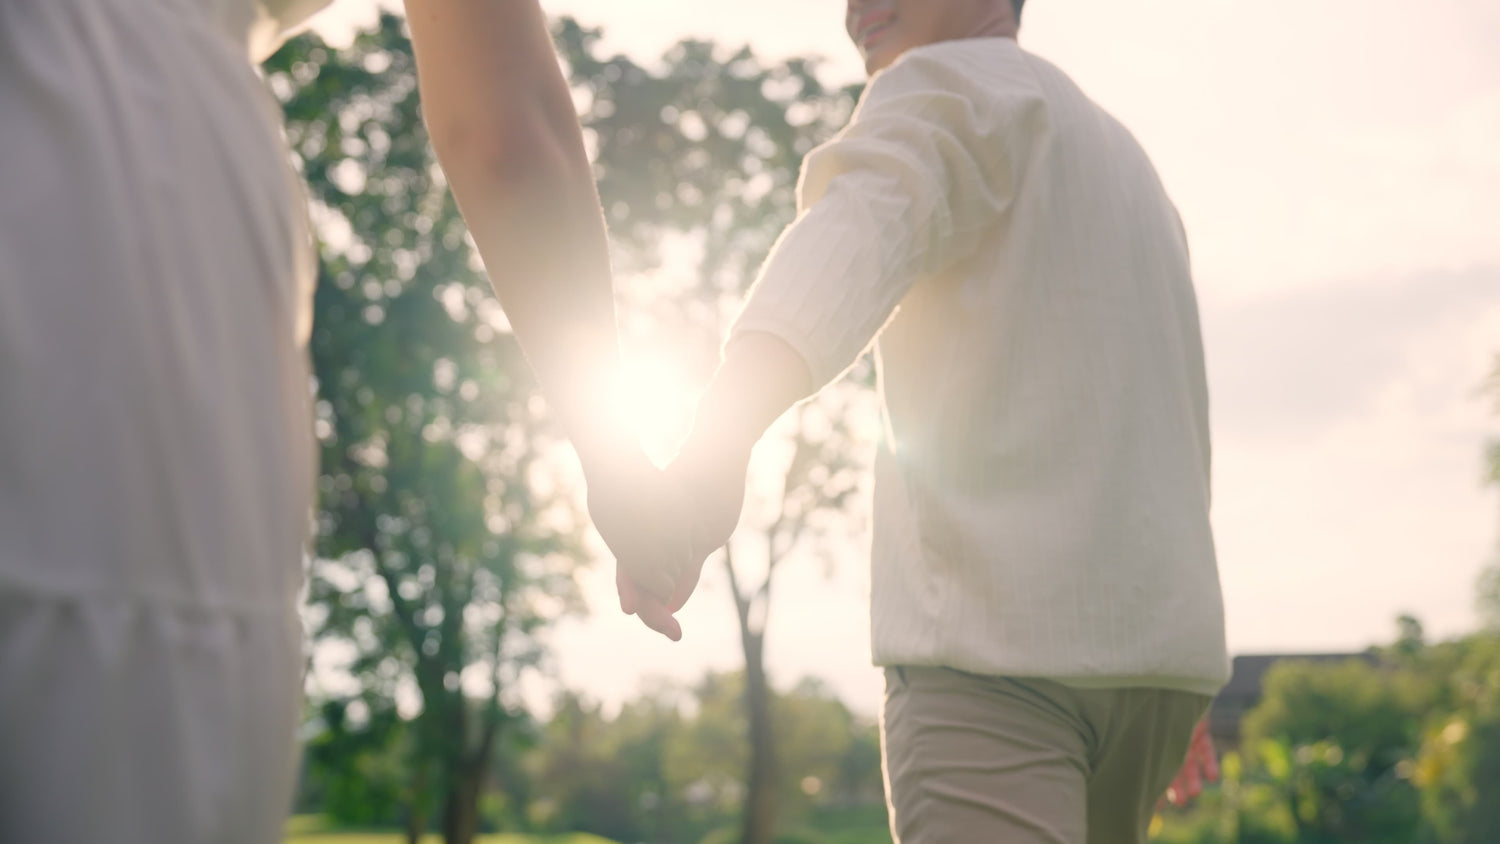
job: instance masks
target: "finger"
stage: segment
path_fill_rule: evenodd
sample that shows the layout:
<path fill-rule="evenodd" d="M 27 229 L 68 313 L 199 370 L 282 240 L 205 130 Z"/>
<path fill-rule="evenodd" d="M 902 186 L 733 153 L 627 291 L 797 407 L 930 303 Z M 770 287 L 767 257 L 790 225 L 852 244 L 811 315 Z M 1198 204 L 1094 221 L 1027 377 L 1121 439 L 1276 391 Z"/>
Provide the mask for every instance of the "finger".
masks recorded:
<path fill-rule="evenodd" d="M 647 627 L 665 636 L 672 641 L 680 641 L 682 637 L 681 626 L 664 605 L 659 602 L 649 600 L 645 600 L 638 606 L 636 614 Z"/>
<path fill-rule="evenodd" d="M 644 601 L 649 599 L 665 604 L 676 594 L 676 582 L 671 572 L 656 570 L 649 570 L 645 572 L 634 572 L 617 559 L 616 581 L 617 587 L 622 599 L 622 607 L 627 613 L 634 612 L 634 607 Z M 632 608 L 626 609 L 624 602 L 631 598 Z"/>
<path fill-rule="evenodd" d="M 643 596 L 640 589 L 630 577 L 622 571 L 617 571 L 617 587 L 619 591 L 622 611 L 636 615 L 651 629 L 661 633 L 674 641 L 679 641 L 681 637 L 680 625 L 673 616 L 673 612 L 660 602 L 648 596 Z"/>
<path fill-rule="evenodd" d="M 639 601 L 639 592 L 634 583 L 622 568 L 617 566 L 617 573 L 616 582 L 621 611 L 628 615 L 635 614 Z"/>
<path fill-rule="evenodd" d="M 674 614 L 682 609 L 696 589 L 701 577 L 704 562 L 701 558 L 696 564 L 689 564 L 679 577 L 676 590 L 668 604 L 669 609 Z"/>
<path fill-rule="evenodd" d="M 629 573 L 628 576 L 635 588 L 636 594 L 639 600 L 651 599 L 663 605 L 667 604 L 674 596 L 676 592 L 676 583 L 671 573 L 667 571 L 657 570 L 641 573 Z"/>
<path fill-rule="evenodd" d="M 658 494 L 661 507 L 662 520 L 657 537 L 657 550 L 663 560 L 669 564 L 664 567 L 674 574 L 673 590 L 667 597 L 667 604 L 673 613 L 681 609 L 696 587 L 701 573 L 704 555 L 697 554 L 693 534 L 695 530 L 694 509 L 689 502 L 690 498 L 679 473 L 664 472 Z"/>
<path fill-rule="evenodd" d="M 1210 780 L 1217 781 L 1220 774 L 1220 769 L 1217 749 L 1205 723 L 1201 744 L 1201 748 L 1205 761 L 1204 768 Z"/>

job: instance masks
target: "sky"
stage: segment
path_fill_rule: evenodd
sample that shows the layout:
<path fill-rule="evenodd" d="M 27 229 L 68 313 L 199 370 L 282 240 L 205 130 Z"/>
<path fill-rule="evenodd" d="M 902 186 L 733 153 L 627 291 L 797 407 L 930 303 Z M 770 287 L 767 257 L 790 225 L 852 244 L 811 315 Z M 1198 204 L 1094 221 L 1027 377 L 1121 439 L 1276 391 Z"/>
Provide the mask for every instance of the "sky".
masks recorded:
<path fill-rule="evenodd" d="M 1353 651 L 1392 639 L 1396 615 L 1411 612 L 1436 639 L 1474 629 L 1474 582 L 1485 564 L 1500 561 L 1500 490 L 1482 486 L 1483 444 L 1500 436 L 1500 397 L 1485 397 L 1480 388 L 1500 352 L 1500 150 L 1500 4 L 1489 0 L 1030 0 L 1020 38 L 1023 47 L 1057 64 L 1136 134 L 1156 165 L 1188 228 L 1205 337 L 1214 443 L 1214 520 L 1231 653 Z M 771 58 L 821 54 L 827 81 L 856 81 L 863 70 L 842 29 L 843 4 L 834 0 L 542 0 L 546 11 L 604 29 L 604 47 L 647 64 L 682 37 L 708 38 Z M 707 668 L 733 669 L 742 663 L 728 589 L 715 569 L 681 617 L 687 638 L 674 646 L 614 611 L 611 567 L 601 566 L 584 580 L 595 614 L 554 631 L 557 678 L 612 705 L 661 678 L 692 681 Z M 767 647 L 767 666 L 780 684 L 813 674 L 824 678 L 858 711 L 877 708 L 881 677 L 869 664 L 868 572 L 857 558 L 834 569 L 785 567 L 778 576 Z M 338 0 L 312 23 L 333 41 L 373 15 L 374 0 Z"/>

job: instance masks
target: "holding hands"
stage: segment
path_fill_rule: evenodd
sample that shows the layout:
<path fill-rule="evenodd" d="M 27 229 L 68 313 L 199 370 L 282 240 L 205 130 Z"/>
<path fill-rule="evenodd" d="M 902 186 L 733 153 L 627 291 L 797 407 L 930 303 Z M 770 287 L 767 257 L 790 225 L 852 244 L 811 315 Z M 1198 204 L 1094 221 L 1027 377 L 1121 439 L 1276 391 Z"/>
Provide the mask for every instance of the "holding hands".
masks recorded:
<path fill-rule="evenodd" d="M 682 595 L 678 583 L 690 557 L 689 537 L 682 529 L 683 500 L 637 446 L 621 443 L 615 452 L 584 460 L 590 513 L 598 530 L 617 560 L 617 584 L 623 611 L 638 615 L 647 626 L 675 641 L 681 639 L 681 630 L 673 615 L 690 595 L 691 587 Z"/>
<path fill-rule="evenodd" d="M 693 429 L 669 468 L 659 471 L 636 444 L 617 441 L 613 450 L 583 461 L 588 485 L 588 507 L 595 524 L 617 561 L 617 585 L 621 609 L 676 642 L 683 634 L 675 616 L 696 589 L 705 559 L 726 544 L 741 518 L 751 449 L 772 421 L 810 392 L 810 378 L 799 354 L 773 335 L 747 334 L 736 338 L 726 351 L 726 358 L 699 402 Z"/>

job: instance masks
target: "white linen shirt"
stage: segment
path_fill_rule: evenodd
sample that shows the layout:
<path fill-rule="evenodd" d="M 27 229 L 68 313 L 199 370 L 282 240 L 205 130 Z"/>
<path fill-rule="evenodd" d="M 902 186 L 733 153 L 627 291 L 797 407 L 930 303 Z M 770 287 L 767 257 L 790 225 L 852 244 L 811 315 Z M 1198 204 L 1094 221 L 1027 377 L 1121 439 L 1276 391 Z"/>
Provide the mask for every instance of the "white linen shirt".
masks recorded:
<path fill-rule="evenodd" d="M 799 216 L 774 247 L 731 334 L 767 331 L 802 354 L 819 386 L 839 376 L 875 338 L 889 437 L 877 459 L 872 564 L 872 644 L 875 663 L 940 665 L 994 675 L 1045 677 L 1084 687 L 1152 686 L 1212 694 L 1228 679 L 1222 599 L 1209 518 L 1209 441 L 1206 382 L 1198 317 L 1183 226 L 1145 153 L 1125 128 L 1083 94 L 1062 72 L 1004 37 L 949 41 L 914 49 L 873 77 L 848 127 L 806 157 L 799 187 Z"/>

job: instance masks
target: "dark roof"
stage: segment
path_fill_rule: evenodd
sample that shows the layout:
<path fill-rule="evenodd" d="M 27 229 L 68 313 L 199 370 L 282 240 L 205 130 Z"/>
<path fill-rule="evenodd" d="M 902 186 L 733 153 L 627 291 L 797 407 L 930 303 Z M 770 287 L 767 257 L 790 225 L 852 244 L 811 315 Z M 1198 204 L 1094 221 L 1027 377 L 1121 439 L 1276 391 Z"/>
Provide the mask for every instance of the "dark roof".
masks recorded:
<path fill-rule="evenodd" d="M 1360 653 L 1271 654 L 1252 654 L 1233 657 L 1231 678 L 1215 699 L 1210 712 L 1210 730 L 1216 743 L 1225 747 L 1238 746 L 1240 721 L 1260 701 L 1264 676 L 1273 664 L 1284 661 L 1336 663 L 1352 660 L 1374 661 L 1377 657 L 1369 651 Z"/>
<path fill-rule="evenodd" d="M 1373 658 L 1369 652 L 1358 653 L 1276 654 L 1262 654 L 1235 656 L 1232 661 L 1232 674 L 1229 681 L 1219 694 L 1220 698 L 1253 697 L 1259 699 L 1264 675 L 1274 663 L 1285 661 L 1335 663 L 1358 659 L 1368 661 Z"/>

